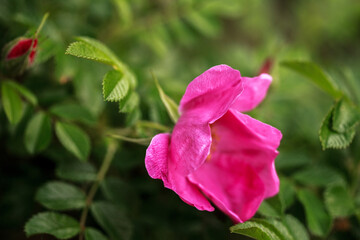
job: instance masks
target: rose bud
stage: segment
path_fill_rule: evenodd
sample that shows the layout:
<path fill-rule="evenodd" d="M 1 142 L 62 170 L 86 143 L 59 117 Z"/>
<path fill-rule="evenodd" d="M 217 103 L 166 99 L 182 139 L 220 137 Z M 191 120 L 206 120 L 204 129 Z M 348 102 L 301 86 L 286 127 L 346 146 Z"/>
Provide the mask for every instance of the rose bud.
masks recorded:
<path fill-rule="evenodd" d="M 8 76 L 12 76 L 21 75 L 34 61 L 36 53 L 36 49 L 38 41 L 36 38 L 28 38 L 20 37 L 8 43 L 4 48 L 3 53 L 3 64 L 4 74 Z"/>

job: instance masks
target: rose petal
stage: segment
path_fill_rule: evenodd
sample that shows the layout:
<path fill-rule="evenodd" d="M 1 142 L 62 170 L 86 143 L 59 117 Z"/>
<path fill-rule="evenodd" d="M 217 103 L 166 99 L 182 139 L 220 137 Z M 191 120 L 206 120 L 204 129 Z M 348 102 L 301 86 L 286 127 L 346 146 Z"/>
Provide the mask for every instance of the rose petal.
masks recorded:
<path fill-rule="evenodd" d="M 183 97 L 180 102 L 179 111 L 184 114 L 187 112 L 194 112 L 193 115 L 197 115 L 197 122 L 206 122 L 211 123 L 226 113 L 232 103 L 242 91 L 242 82 L 240 72 L 226 65 L 219 65 L 209 69 L 195 79 L 189 84 Z"/>
<path fill-rule="evenodd" d="M 256 212 L 261 203 L 264 198 L 264 185 L 263 183 L 253 168 L 245 161 L 240 158 L 235 158 L 231 155 L 227 154 L 217 154 L 196 171 L 188 176 L 189 180 L 200 188 L 206 196 L 207 196 L 225 213 L 230 216 L 234 222 L 244 222 L 253 216 Z"/>
<path fill-rule="evenodd" d="M 242 93 L 237 98 L 232 105 L 231 108 L 237 109 L 239 111 L 244 112 L 249 111 L 253 109 L 260 104 L 265 97 L 268 89 L 272 81 L 272 77 L 268 74 L 265 74 L 265 73 L 253 78 L 243 77 L 243 83 L 244 89 Z"/>
<path fill-rule="evenodd" d="M 265 197 L 269 197 L 275 195 L 279 190 L 279 180 L 275 170 L 274 161 L 278 153 L 276 149 L 279 146 L 282 135 L 280 131 L 273 127 L 234 110 L 230 110 L 226 114 L 211 126 L 212 135 L 217 138 L 215 146 L 210 147 L 215 150 L 213 154 L 219 152 L 233 155 L 249 164 L 256 172 L 265 185 Z"/>
<path fill-rule="evenodd" d="M 182 158 L 176 159 L 176 161 L 171 161 L 169 151 L 170 138 L 170 134 L 157 134 L 152 140 L 146 152 L 145 163 L 146 168 L 150 176 L 155 179 L 161 179 L 164 183 L 164 187 L 171 189 L 177 193 L 183 201 L 195 207 L 200 210 L 214 211 L 214 209 L 204 195 L 200 192 L 198 188 L 188 181 L 182 173 L 184 171 L 181 167 L 181 162 Z"/>
<path fill-rule="evenodd" d="M 145 161 L 145 166 L 150 176 L 155 179 L 162 179 L 165 187 L 170 188 L 172 187 L 168 180 L 168 166 L 169 152 L 170 134 L 165 133 L 154 136 L 146 152 Z"/>

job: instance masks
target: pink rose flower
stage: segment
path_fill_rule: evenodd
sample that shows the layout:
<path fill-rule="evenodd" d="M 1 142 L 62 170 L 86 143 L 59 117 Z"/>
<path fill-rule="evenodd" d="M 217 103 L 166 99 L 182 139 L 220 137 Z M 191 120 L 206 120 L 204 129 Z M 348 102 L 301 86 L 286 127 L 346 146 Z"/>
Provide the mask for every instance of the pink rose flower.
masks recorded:
<path fill-rule="evenodd" d="M 283 134 L 277 129 L 240 112 L 253 110 L 264 98 L 272 79 L 271 75 L 265 74 L 252 78 L 241 77 L 240 72 L 226 65 L 219 65 L 209 69 L 192 81 L 188 86 L 179 106 L 181 115 L 172 132 L 159 134 L 153 138 L 146 152 L 145 162 L 146 168 L 150 176 L 155 179 L 160 179 L 164 182 L 164 186 L 176 192 L 183 201 L 201 210 L 213 211 L 214 207 L 210 204 L 209 199 L 235 222 L 244 222 L 253 216 L 264 199 L 276 195 L 279 190 L 279 180 L 275 170 L 274 161 L 278 153 L 277 149 Z"/>

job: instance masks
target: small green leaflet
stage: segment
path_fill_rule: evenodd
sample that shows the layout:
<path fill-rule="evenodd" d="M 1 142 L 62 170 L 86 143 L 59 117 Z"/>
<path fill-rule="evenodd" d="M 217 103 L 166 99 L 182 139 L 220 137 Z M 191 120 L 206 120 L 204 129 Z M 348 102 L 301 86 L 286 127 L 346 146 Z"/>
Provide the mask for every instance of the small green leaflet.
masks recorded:
<path fill-rule="evenodd" d="M 166 108 L 167 111 L 171 119 L 174 123 L 176 123 L 179 117 L 178 106 L 173 99 L 172 99 L 167 95 L 165 93 L 161 87 L 157 79 L 153 73 L 153 77 L 161 99 Z"/>
<path fill-rule="evenodd" d="M 332 129 L 340 133 L 345 133 L 353 128 L 359 123 L 360 119 L 360 112 L 358 108 L 351 101 L 345 97 L 343 97 L 340 101 L 335 104 L 332 116 Z"/>
<path fill-rule="evenodd" d="M 330 148 L 338 149 L 345 148 L 351 143 L 355 135 L 355 129 L 353 128 L 348 129 L 344 132 L 337 132 L 337 131 L 333 129 L 334 109 L 338 106 L 336 105 L 340 104 L 339 102 L 334 105 L 326 116 L 320 128 L 320 130 L 319 135 L 323 150 Z M 342 128 L 345 124 L 339 124 L 338 122 L 338 127 Z M 337 119 L 342 118 L 340 119 L 344 120 L 344 117 L 334 117 Z M 339 122 L 348 123 L 350 122 L 348 121 L 342 121 L 338 120 Z"/>
<path fill-rule="evenodd" d="M 108 240 L 108 238 L 102 233 L 98 230 L 94 228 L 89 227 L 88 226 L 85 230 L 84 236 L 85 234 L 85 240 Z"/>
<path fill-rule="evenodd" d="M 298 224 L 294 225 L 292 224 L 290 228 L 288 218 L 292 218 L 287 216 L 286 215 L 284 223 L 278 220 L 269 218 L 267 219 L 260 219 L 254 218 L 248 221 L 236 225 L 231 227 L 230 230 L 233 233 L 241 234 L 258 240 L 298 240 L 298 235 L 307 236 L 306 230 L 304 233 L 304 228 L 299 221 L 295 222 Z M 304 240 L 309 239 L 305 237 Z M 300 233 L 296 231 L 302 231 Z"/>
<path fill-rule="evenodd" d="M 74 125 L 60 122 L 57 122 L 55 128 L 57 137 L 61 143 L 67 150 L 73 154 L 79 159 L 83 161 L 86 161 L 90 151 L 90 140 L 87 134 L 81 130 L 81 129 Z"/>
<path fill-rule="evenodd" d="M 59 164 L 56 170 L 56 175 L 60 178 L 76 182 L 88 182 L 95 181 L 97 174 L 96 168 L 91 164 L 92 163 L 86 162 L 74 161 L 74 159 L 63 159 Z"/>
<path fill-rule="evenodd" d="M 110 239 L 117 239 L 128 240 L 131 238 L 132 230 L 132 226 L 127 218 L 121 210 L 116 206 L 108 202 L 100 201 L 102 202 L 94 202 L 91 206 L 91 212 L 97 222 L 105 231 L 110 237 Z"/>
<path fill-rule="evenodd" d="M 71 121 L 76 121 L 89 125 L 93 125 L 96 123 L 96 119 L 92 113 L 85 107 L 78 104 L 71 103 L 67 103 L 65 104 L 61 104 L 51 107 L 50 112 L 51 113 L 61 118 Z"/>
<path fill-rule="evenodd" d="M 23 115 L 23 105 L 20 97 L 13 87 L 6 82 L 2 82 L 2 93 L 1 97 L 3 106 L 5 111 L 5 113 L 8 119 L 11 124 L 17 124 L 21 119 Z"/>
<path fill-rule="evenodd" d="M 124 113 L 128 113 L 133 111 L 139 104 L 140 98 L 138 94 L 134 91 L 129 92 L 125 98 L 119 104 L 119 111 Z"/>
<path fill-rule="evenodd" d="M 319 88 L 323 90 L 333 97 L 335 99 L 339 99 L 342 95 L 342 93 L 338 88 L 332 79 L 319 67 L 315 64 L 310 62 L 300 61 L 284 61 L 280 64 L 306 77 L 319 87 Z"/>
<path fill-rule="evenodd" d="M 49 234 L 59 239 L 68 239 L 73 237 L 77 235 L 80 231 L 80 226 L 77 220 L 71 217 L 66 215 L 53 212 L 42 212 L 32 217 L 25 225 L 25 232 L 28 237 L 36 234 L 40 234 L 44 233 Z"/>
<path fill-rule="evenodd" d="M 19 84 L 13 81 L 8 81 L 5 83 L 12 87 L 30 103 L 35 106 L 39 103 L 38 102 L 37 98 L 32 92 L 22 85 Z"/>
<path fill-rule="evenodd" d="M 332 217 L 346 217 L 351 215 L 354 214 L 355 210 L 355 205 L 353 200 L 349 192 L 349 189 L 343 184 L 333 184 L 328 186 L 324 194 L 325 204 Z"/>
<path fill-rule="evenodd" d="M 258 210 L 258 214 L 259 213 L 264 216 L 271 217 L 280 217 L 282 216 L 284 211 L 283 206 L 283 201 L 281 198 L 280 194 L 277 195 L 271 198 L 269 198 L 264 201 L 263 201 Z"/>
<path fill-rule="evenodd" d="M 283 221 L 284 224 L 287 228 L 292 236 L 293 236 L 294 240 L 308 240 L 310 239 L 309 235 L 304 226 L 299 220 L 291 215 L 286 215 Z"/>
<path fill-rule="evenodd" d="M 39 152 L 47 148 L 47 147 L 50 143 L 51 139 L 51 120 L 49 116 L 42 112 L 37 112 L 39 113 L 35 114 L 29 122 L 26 128 L 24 138 L 24 142 L 27 150 L 32 154 Z"/>
<path fill-rule="evenodd" d="M 117 102 L 123 99 L 127 94 L 130 88 L 130 84 L 129 80 L 126 75 L 120 72 L 115 70 L 110 70 L 105 76 L 103 80 L 103 94 L 104 98 L 106 101 Z"/>
<path fill-rule="evenodd" d="M 330 230 L 332 224 L 331 219 L 329 215 L 326 211 L 324 206 L 320 199 L 313 193 L 308 190 L 298 190 L 298 198 L 304 207 L 305 209 L 307 224 L 310 230 L 314 235 L 322 237 L 326 236 Z"/>
<path fill-rule="evenodd" d="M 137 83 L 135 77 L 125 64 L 120 61 L 113 52 L 102 43 L 94 39 L 87 37 L 76 37 L 78 41 L 71 44 L 68 47 L 65 54 L 73 55 L 74 56 L 92 60 L 111 65 L 114 69 L 119 71 L 123 73 L 128 79 L 132 88 L 135 88 Z"/>
<path fill-rule="evenodd" d="M 107 64 L 112 66 L 117 64 L 119 61 L 116 56 L 112 53 L 112 51 L 105 46 L 105 45 L 98 41 L 97 40 L 86 37 L 78 37 L 77 39 L 78 41 L 71 44 L 70 44 L 65 53 L 70 55 L 96 61 Z"/>
<path fill-rule="evenodd" d="M 346 182 L 344 178 L 339 172 L 332 168 L 325 166 L 317 166 L 315 165 L 301 170 L 295 173 L 294 172 L 293 179 L 298 182 L 307 186 L 316 186 L 323 187 L 333 183 L 341 183 Z"/>
<path fill-rule="evenodd" d="M 61 211 L 62 210 L 69 210 L 83 208 L 85 205 L 85 199 L 86 197 L 83 191 L 76 187 L 67 183 L 62 182 L 58 181 L 53 181 L 47 183 L 41 187 L 37 191 L 35 199 L 44 206 L 49 209 Z"/>

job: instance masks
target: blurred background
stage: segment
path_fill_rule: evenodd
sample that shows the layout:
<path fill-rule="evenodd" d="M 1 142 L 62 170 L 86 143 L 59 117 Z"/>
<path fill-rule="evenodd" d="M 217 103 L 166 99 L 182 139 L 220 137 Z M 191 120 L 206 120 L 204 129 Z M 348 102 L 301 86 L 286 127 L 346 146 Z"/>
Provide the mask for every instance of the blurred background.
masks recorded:
<path fill-rule="evenodd" d="M 108 127 L 122 128 L 139 119 L 147 120 L 171 126 L 171 122 L 159 97 L 150 72 L 154 72 L 166 93 L 178 102 L 190 81 L 212 66 L 224 63 L 240 71 L 243 76 L 256 76 L 266 61 L 273 62 L 272 74 L 274 81 L 264 102 L 250 115 L 281 130 L 284 135 L 276 165 L 282 181 L 286 183 L 286 190 L 305 187 L 313 190 L 322 200 L 322 193 L 326 184 L 336 178 L 348 182 L 359 205 L 360 197 L 350 172 L 353 162 L 360 161 L 359 139 L 355 138 L 349 149 L 322 151 L 318 133 L 322 120 L 331 107 L 332 99 L 304 78 L 280 66 L 279 62 L 286 60 L 310 60 L 322 66 L 340 86 L 349 82 L 356 84 L 350 89 L 359 101 L 360 57 L 360 2 L 356 0 L 299 1 L 273 0 L 177 0 L 94 0 L 52 1 L 30 0 L 0 0 L 0 46 L 36 27 L 45 13 L 49 11 L 50 15 L 39 40 L 39 51 L 33 69 L 19 80 L 38 96 L 41 108 L 46 109 L 59 102 L 75 101 L 86 107 L 98 119 L 95 127 L 85 128 L 92 140 L 92 151 L 89 162 L 94 169 L 98 167 L 104 153 L 104 144 L 96 138 Z M 217 209 L 214 213 L 201 212 L 181 201 L 175 193 L 164 188 L 161 181 L 150 179 L 144 167 L 145 146 L 120 141 L 120 148 L 96 198 L 111 201 L 126 213 L 133 230 L 131 239 L 246 239 L 238 235 L 230 235 L 228 228 L 232 225 L 231 221 Z M 64 163 L 73 157 L 67 153 L 55 139 L 47 150 L 37 155 L 28 154 L 23 143 L 24 129 L 33 109 L 27 107 L 22 121 L 15 126 L 10 126 L 2 109 L 0 115 L 0 237 L 9 240 L 19 240 L 26 239 L 23 229 L 25 222 L 34 214 L 45 209 L 34 200 L 36 189 L 47 181 L 63 178 Z M 87 36 L 100 40 L 116 53 L 134 72 L 138 80 L 137 91 L 140 95 L 140 111 L 131 117 L 119 113 L 117 104 L 105 103 L 102 98 L 101 80 L 110 67 L 64 54 L 67 47 L 77 36 Z M 359 223 L 353 216 L 335 221 L 327 239 L 360 239 Z M 295 216 L 306 226 L 305 210 L 297 198 L 291 194 L 286 212 Z M 46 235 L 30 237 L 30 239 L 55 239 Z M 79 218 L 79 211 L 69 212 L 74 218 Z M 88 225 L 98 226 L 90 216 Z M 77 183 L 81 187 L 87 190 L 87 183 Z"/>

